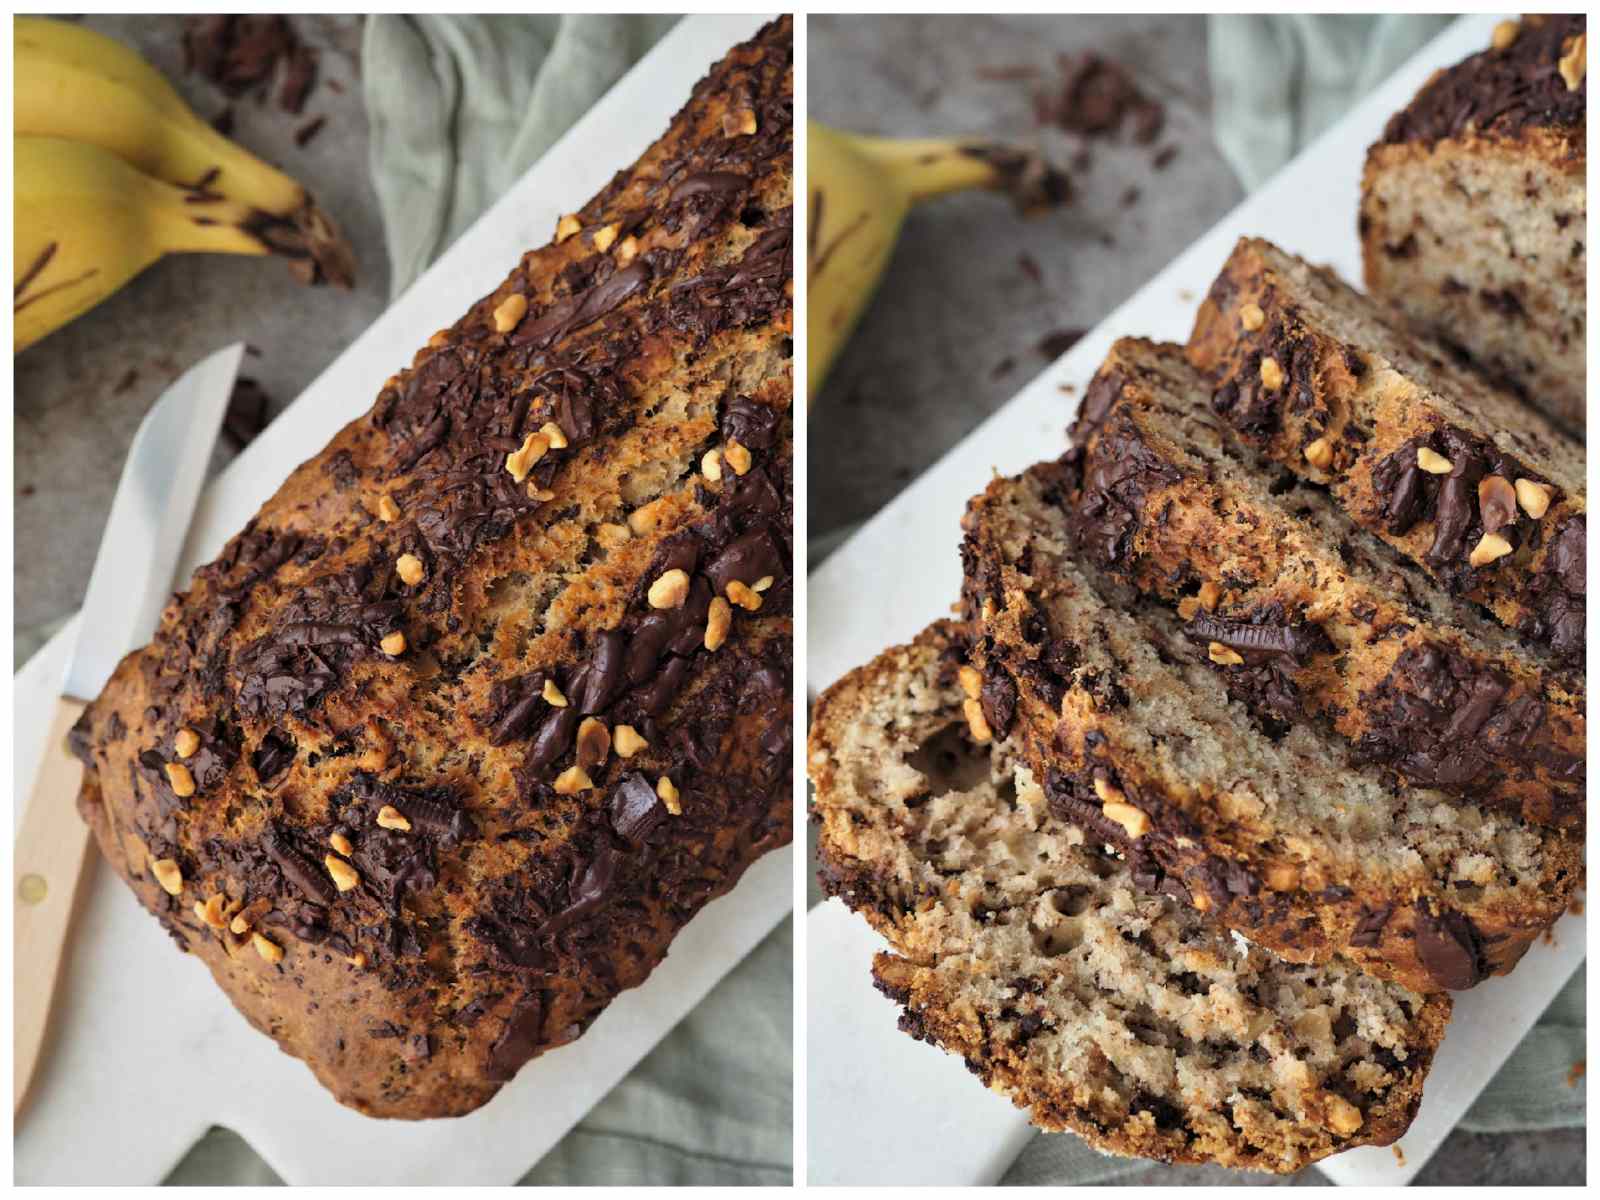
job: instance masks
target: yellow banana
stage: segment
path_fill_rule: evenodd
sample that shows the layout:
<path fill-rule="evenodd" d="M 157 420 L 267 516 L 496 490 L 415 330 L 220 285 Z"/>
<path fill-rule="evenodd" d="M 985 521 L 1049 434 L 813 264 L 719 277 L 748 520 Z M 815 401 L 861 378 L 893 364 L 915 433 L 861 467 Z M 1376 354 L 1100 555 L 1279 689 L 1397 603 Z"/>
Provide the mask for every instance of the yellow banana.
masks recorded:
<path fill-rule="evenodd" d="M 1050 168 L 1034 154 L 983 140 L 887 139 L 848 134 L 810 120 L 807 139 L 808 209 L 808 399 L 813 398 L 864 310 L 888 261 L 910 206 L 928 197 L 969 189 L 1005 190 L 1024 210 L 1065 202 L 1071 193 L 1065 176 Z"/>
<path fill-rule="evenodd" d="M 165 254 L 194 251 L 262 255 L 271 251 L 255 228 L 260 216 L 252 207 L 221 197 L 199 196 L 142 174 L 118 157 L 96 146 L 54 138 L 18 137 L 14 139 L 14 352 L 19 352 L 94 306 Z"/>
<path fill-rule="evenodd" d="M 180 187 L 246 205 L 255 213 L 254 226 L 273 252 L 292 260 L 298 275 L 308 283 L 323 278 L 347 287 L 353 282 L 353 256 L 337 229 L 298 182 L 255 157 L 199 119 L 161 73 L 132 49 L 78 24 L 40 17 L 15 17 L 14 22 L 14 135 L 63 138 L 102 147 L 152 178 Z"/>

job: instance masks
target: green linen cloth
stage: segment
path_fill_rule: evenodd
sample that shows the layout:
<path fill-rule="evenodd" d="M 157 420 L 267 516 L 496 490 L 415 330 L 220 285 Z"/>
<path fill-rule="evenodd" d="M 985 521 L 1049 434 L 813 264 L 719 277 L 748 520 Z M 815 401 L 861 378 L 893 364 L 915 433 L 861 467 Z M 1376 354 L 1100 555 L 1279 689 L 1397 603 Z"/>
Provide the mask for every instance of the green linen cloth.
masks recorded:
<path fill-rule="evenodd" d="M 362 52 L 365 102 L 371 126 L 370 167 L 385 222 L 394 297 L 398 295 L 627 71 L 678 19 L 670 16 L 376 16 L 367 21 Z M 530 1185 L 787 1185 L 792 1179 L 792 972 L 793 918 L 775 930 L 564 1139 L 520 1181 Z M 282 1182 L 235 1133 L 216 1127 L 165 1181 L 183 1185 L 264 1185 Z M 682 97 L 664 98 L 662 127 Z"/>

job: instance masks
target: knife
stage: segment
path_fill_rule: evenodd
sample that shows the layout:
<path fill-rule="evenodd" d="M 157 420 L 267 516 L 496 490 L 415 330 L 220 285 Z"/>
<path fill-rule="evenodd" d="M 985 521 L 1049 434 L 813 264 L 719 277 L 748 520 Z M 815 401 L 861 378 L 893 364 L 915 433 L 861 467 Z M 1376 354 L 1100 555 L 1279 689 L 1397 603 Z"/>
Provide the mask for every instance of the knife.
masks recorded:
<path fill-rule="evenodd" d="M 78 638 L 57 705 L 43 759 L 17 836 L 14 861 L 14 1117 L 22 1111 L 41 1056 L 80 884 L 89 861 L 90 833 L 75 809 L 82 769 L 66 748 L 66 737 L 90 701 L 99 695 L 122 656 L 148 641 L 158 625 L 244 350 L 238 343 L 209 356 L 176 381 L 146 416 L 134 438 L 113 501 L 80 616 Z"/>

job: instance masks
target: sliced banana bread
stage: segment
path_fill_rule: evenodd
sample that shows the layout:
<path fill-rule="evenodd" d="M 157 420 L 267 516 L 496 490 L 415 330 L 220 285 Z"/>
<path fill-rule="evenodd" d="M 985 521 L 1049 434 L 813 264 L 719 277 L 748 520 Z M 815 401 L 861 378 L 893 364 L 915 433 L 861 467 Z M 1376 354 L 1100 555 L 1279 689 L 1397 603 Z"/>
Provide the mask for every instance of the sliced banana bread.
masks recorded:
<path fill-rule="evenodd" d="M 1352 1145 L 1392 1143 L 1409 1126 L 1451 1005 L 1446 995 L 1423 996 L 1365 974 L 1341 958 L 1316 967 L 1292 964 L 1230 936 L 1172 898 L 1143 892 L 1131 867 L 1074 824 L 1061 822 L 1012 742 L 975 743 L 967 730 L 950 625 L 940 624 L 847 677 L 820 699 L 813 724 L 810 754 L 827 884 L 887 935 L 897 953 L 878 955 L 873 968 L 880 989 L 905 1007 L 901 1029 L 964 1057 L 971 1069 L 1049 1130 L 1075 1130 L 1100 1150 L 1155 1159 L 1290 1172 Z"/>
<path fill-rule="evenodd" d="M 1071 457 L 995 483 L 968 508 L 963 600 L 976 634 L 971 650 L 974 725 L 996 737 L 1018 737 L 1057 815 L 1128 851 L 1150 889 L 1166 889 L 1288 958 L 1320 962 L 1341 951 L 1413 989 L 1464 988 L 1513 966 L 1532 941 L 1564 912 L 1581 876 L 1582 832 L 1529 824 L 1518 817 L 1430 789 L 1400 788 L 1375 767 L 1351 767 L 1344 749 L 1306 721 L 1272 733 L 1258 729 L 1171 612 L 1124 597 L 1109 605 L 1074 552 L 1068 503 L 1078 486 L 1078 467 Z"/>
<path fill-rule="evenodd" d="M 1188 346 L 1190 359 L 1213 388 L 1212 407 L 1248 441 L 1304 478 L 1327 485 L 1352 518 L 1422 566 L 1446 589 L 1490 608 L 1503 623 L 1573 664 L 1583 661 L 1586 521 L 1583 447 L 1512 396 L 1449 362 L 1447 350 L 1394 328 L 1385 310 L 1350 288 L 1329 271 L 1311 266 L 1261 240 L 1240 241 L 1201 308 Z"/>
<path fill-rule="evenodd" d="M 1577 672 L 1560 670 L 1469 605 L 1451 598 L 1377 540 L 1352 527 L 1324 492 L 1270 466 L 1230 439 L 1206 402 L 1209 393 L 1178 347 L 1125 338 L 1116 343 L 1089 389 L 1073 436 L 1083 452 L 1081 484 L 1069 499 L 1077 547 L 1100 570 L 1178 606 L 1187 637 L 1204 649 L 1230 689 L 1271 725 L 1320 716 L 1354 746 L 1360 759 L 1388 765 L 1412 785 L 1435 787 L 1547 822 L 1581 825 L 1584 818 L 1584 686 Z"/>
<path fill-rule="evenodd" d="M 1586 17 L 1581 13 L 1507 20 L 1496 27 L 1490 47 L 1437 75 L 1390 122 L 1368 153 L 1362 187 L 1360 225 L 1366 286 L 1372 294 L 1396 306 L 1416 325 L 1517 390 L 1556 421 L 1581 433 L 1585 426 L 1586 364 Z"/>

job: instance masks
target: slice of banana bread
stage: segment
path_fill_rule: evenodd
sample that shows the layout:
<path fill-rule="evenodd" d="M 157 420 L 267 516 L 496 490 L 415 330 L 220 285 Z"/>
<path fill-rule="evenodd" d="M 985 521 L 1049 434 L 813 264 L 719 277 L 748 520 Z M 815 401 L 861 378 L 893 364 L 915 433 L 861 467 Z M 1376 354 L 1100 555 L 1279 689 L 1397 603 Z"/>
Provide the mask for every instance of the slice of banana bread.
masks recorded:
<path fill-rule="evenodd" d="M 1574 664 L 1583 662 L 1586 522 L 1584 449 L 1524 404 L 1448 361 L 1448 351 L 1390 325 L 1386 310 L 1348 287 L 1331 272 L 1311 266 L 1261 240 L 1240 241 L 1200 309 L 1188 348 L 1191 362 L 1209 379 L 1214 410 L 1269 457 L 1311 481 L 1327 485 L 1353 519 L 1426 569 L 1446 589 L 1490 608 L 1504 624 Z M 1504 502 L 1507 486 L 1517 503 Z"/>
<path fill-rule="evenodd" d="M 1366 286 L 1372 294 L 1396 306 L 1414 325 L 1435 336 L 1580 436 L 1585 426 L 1586 364 L 1586 17 L 1578 13 L 1501 22 L 1490 47 L 1437 75 L 1387 125 L 1382 137 L 1368 152 L 1362 186 L 1360 225 Z"/>
<path fill-rule="evenodd" d="M 1534 939 L 1563 913 L 1581 877 L 1582 831 L 1544 826 L 1430 789 L 1400 788 L 1375 767 L 1351 767 L 1344 749 L 1306 721 L 1271 734 L 1258 729 L 1172 613 L 1122 597 L 1111 605 L 1073 549 L 1068 502 L 1078 485 L 1078 465 L 1069 457 L 996 482 L 968 508 L 963 601 L 976 635 L 971 650 L 974 724 L 982 731 L 1020 739 L 1057 815 L 1128 851 L 1151 889 L 1167 888 L 1254 940 L 1296 961 L 1322 961 L 1339 951 L 1414 989 L 1464 988 L 1511 968 Z"/>
<path fill-rule="evenodd" d="M 873 968 L 880 989 L 906 1008 L 900 1028 L 964 1057 L 969 1067 L 1048 1130 L 1075 1130 L 1101 1151 L 1288 1173 L 1349 1146 L 1392 1143 L 1412 1120 L 1451 1005 L 1446 995 L 1423 996 L 1365 974 L 1341 958 L 1319 966 L 1296 965 L 1236 939 L 1172 898 L 1142 891 L 1133 869 L 1077 826 L 1061 821 L 1011 741 L 973 742 L 963 712 L 952 626 L 940 624 L 847 677 L 821 697 L 809 745 L 826 884 L 888 937 L 896 953 L 878 955 Z"/>
<path fill-rule="evenodd" d="M 1352 744 L 1361 760 L 1386 764 L 1412 785 L 1434 787 L 1543 821 L 1580 826 L 1584 818 L 1584 686 L 1578 672 L 1560 670 L 1466 603 L 1452 599 L 1381 543 L 1351 526 L 1324 492 L 1270 466 L 1230 439 L 1206 402 L 1210 393 L 1177 346 L 1124 338 L 1115 344 L 1086 394 L 1073 437 L 1082 451 L 1080 485 L 1068 499 L 1076 544 L 1084 558 L 1106 574 L 1178 606 L 1187 638 L 1205 650 L 1231 691 L 1273 726 L 1320 716 Z"/>

